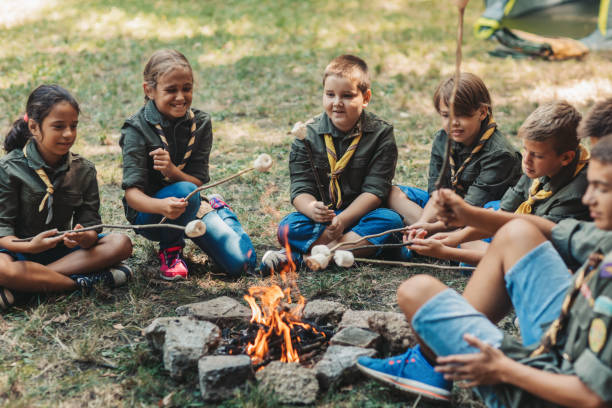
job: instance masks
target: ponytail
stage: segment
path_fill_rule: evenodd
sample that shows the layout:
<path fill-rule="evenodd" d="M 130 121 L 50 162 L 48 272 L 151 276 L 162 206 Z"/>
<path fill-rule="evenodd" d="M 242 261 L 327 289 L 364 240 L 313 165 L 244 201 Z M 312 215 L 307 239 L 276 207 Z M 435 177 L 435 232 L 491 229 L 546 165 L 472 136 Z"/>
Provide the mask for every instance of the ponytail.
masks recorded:
<path fill-rule="evenodd" d="M 13 123 L 12 127 L 7 134 L 4 141 L 4 149 L 7 153 L 15 149 L 22 149 L 25 145 L 32 135 L 28 127 L 28 123 L 22 118 L 20 118 Z"/>

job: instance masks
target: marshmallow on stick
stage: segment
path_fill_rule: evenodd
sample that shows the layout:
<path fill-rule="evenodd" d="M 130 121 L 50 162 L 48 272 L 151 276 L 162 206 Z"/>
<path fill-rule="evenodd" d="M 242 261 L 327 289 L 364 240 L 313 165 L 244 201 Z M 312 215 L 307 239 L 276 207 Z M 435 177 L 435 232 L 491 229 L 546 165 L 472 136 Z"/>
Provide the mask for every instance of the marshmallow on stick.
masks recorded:
<path fill-rule="evenodd" d="M 187 201 L 194 195 L 198 193 L 203 190 L 211 188 L 229 181 L 251 171 L 256 170 L 260 172 L 266 172 L 273 166 L 273 161 L 270 155 L 264 153 L 258 156 L 253 163 L 252 167 L 242 170 L 232 175 L 213 183 L 203 186 L 198 187 L 186 196 L 183 200 Z M 163 217 L 159 224 L 164 223 L 167 219 L 167 217 Z"/>
<path fill-rule="evenodd" d="M 168 228 L 172 229 L 183 230 L 186 236 L 190 238 L 200 237 L 206 233 L 206 226 L 204 222 L 198 219 L 190 221 L 186 226 L 184 226 L 173 224 L 163 224 L 127 225 L 120 225 L 102 224 L 76 229 L 57 232 L 56 236 L 62 235 L 68 233 L 73 233 L 84 232 L 101 228 L 114 229 L 128 229 L 137 230 L 157 228 Z M 30 242 L 34 237 L 19 239 L 12 240 L 12 242 Z"/>

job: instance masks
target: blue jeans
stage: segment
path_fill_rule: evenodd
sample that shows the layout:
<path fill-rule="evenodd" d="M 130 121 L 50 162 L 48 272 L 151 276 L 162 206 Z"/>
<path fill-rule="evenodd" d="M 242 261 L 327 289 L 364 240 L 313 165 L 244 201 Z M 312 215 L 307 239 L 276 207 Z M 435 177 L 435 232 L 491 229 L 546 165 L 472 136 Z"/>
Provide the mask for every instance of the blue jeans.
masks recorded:
<path fill-rule="evenodd" d="M 279 243 L 284 247 L 286 243 L 285 234 L 285 230 L 288 230 L 287 237 L 292 250 L 300 254 L 304 254 L 308 252 L 313 243 L 320 237 L 329 223 L 318 223 L 303 214 L 299 212 L 293 212 L 285 217 L 279 224 L 277 235 Z M 394 211 L 386 208 L 378 208 L 363 216 L 356 225 L 346 229 L 344 233 L 351 231 L 360 236 L 364 236 L 379 233 L 390 229 L 394 229 L 403 227 L 403 222 L 400 215 Z M 370 243 L 376 245 L 384 243 L 394 238 L 391 234 L 386 234 L 382 236 L 368 239 Z M 335 214 L 339 214 L 343 211 L 339 210 Z"/>
<path fill-rule="evenodd" d="M 206 226 L 206 233 L 201 237 L 191 239 L 197 245 L 230 276 L 240 276 L 248 270 L 253 270 L 256 265 L 256 254 L 252 242 L 242 227 L 235 214 L 227 207 L 222 207 L 206 214 L 202 219 Z M 183 247 L 185 236 L 183 231 L 165 228 L 136 231 L 141 235 L 150 240 L 160 242 L 160 250 L 176 246 Z M 160 199 L 170 197 L 183 198 L 197 188 L 192 182 L 178 182 L 161 189 L 152 197 Z M 195 219 L 200 206 L 201 198 L 200 194 L 195 194 L 189 199 L 187 208 L 181 216 L 173 220 L 169 219 L 165 222 L 183 226 Z M 158 223 L 162 218 L 161 214 L 139 213 L 134 224 L 139 225 Z"/>
<path fill-rule="evenodd" d="M 566 292 L 572 280 L 565 263 L 548 240 L 532 250 L 517 262 L 505 275 L 506 290 L 517 313 L 524 345 L 529 346 L 539 341 L 550 323 L 558 317 Z M 452 289 L 446 289 L 428 300 L 413 316 L 412 324 L 416 333 L 437 355 L 444 356 L 455 354 L 477 353 L 479 350 L 468 345 L 462 338 L 465 333 L 473 334 L 481 340 L 499 349 L 504 333 L 485 316 L 473 308 L 465 299 Z M 491 387 L 481 386 L 477 390 L 489 407 L 501 407 Z"/>
<path fill-rule="evenodd" d="M 399 185 L 396 185 L 406 196 L 409 200 L 419 205 L 423 209 L 428 202 L 430 197 L 427 191 L 421 189 L 416 187 L 412 187 Z"/>

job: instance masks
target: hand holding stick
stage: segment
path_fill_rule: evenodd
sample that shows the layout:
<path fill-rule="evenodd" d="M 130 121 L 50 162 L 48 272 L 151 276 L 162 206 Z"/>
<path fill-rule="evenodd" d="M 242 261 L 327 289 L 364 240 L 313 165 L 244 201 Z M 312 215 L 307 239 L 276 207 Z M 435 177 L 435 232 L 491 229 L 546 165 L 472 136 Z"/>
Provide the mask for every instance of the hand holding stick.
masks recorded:
<path fill-rule="evenodd" d="M 134 225 L 120 225 L 102 224 L 76 229 L 61 231 L 55 234 L 55 236 L 60 236 L 67 233 L 79 232 L 83 232 L 91 230 L 95 230 L 100 228 L 117 229 L 129 229 L 136 230 L 156 228 L 168 228 L 180 230 L 183 230 L 188 237 L 193 238 L 204 235 L 206 231 L 206 225 L 200 220 L 193 220 L 185 226 L 170 224 L 162 224 L 164 225 L 156 224 Z M 30 242 L 34 237 L 19 239 L 12 240 L 12 242 Z"/>
<path fill-rule="evenodd" d="M 244 169 L 232 175 L 213 183 L 199 187 L 194 190 L 185 197 L 184 200 L 187 201 L 194 195 L 206 189 L 208 189 L 224 183 L 236 178 L 246 173 L 254 170 L 258 170 L 260 172 L 267 172 L 271 167 L 273 163 L 272 158 L 267 154 L 260 154 L 254 162 L 252 167 Z M 164 223 L 167 219 L 167 217 L 163 217 L 160 222 L 160 224 Z"/>

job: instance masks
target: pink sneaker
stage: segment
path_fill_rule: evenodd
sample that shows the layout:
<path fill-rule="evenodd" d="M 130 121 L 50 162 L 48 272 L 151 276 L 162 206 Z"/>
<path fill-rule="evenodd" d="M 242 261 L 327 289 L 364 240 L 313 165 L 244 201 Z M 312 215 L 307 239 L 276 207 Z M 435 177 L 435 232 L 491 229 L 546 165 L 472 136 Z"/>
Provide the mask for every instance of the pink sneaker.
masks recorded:
<path fill-rule="evenodd" d="M 188 270 L 186 265 L 182 258 L 182 247 L 177 246 L 160 250 L 158 253 L 160 260 L 160 277 L 165 280 L 173 281 L 175 280 L 186 279 L 188 275 Z"/>

